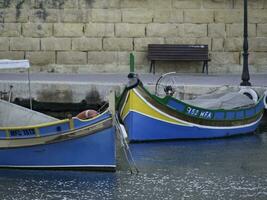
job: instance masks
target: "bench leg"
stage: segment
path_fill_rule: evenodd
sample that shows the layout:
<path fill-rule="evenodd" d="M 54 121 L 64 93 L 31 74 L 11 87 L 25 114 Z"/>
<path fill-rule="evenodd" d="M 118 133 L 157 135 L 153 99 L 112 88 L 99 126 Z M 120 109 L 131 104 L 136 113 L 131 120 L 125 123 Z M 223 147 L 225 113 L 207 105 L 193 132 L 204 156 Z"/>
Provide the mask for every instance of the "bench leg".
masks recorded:
<path fill-rule="evenodd" d="M 151 61 L 150 68 L 150 74 L 152 71 L 153 68 L 153 74 L 155 74 L 155 61 Z"/>
<path fill-rule="evenodd" d="M 150 74 L 152 71 L 153 63 L 152 65 L 153 61 L 151 61 L 150 66 Z"/>
<path fill-rule="evenodd" d="M 204 60 L 203 64 L 202 73 L 204 73 L 205 69 L 206 62 Z"/>
<path fill-rule="evenodd" d="M 205 67 L 206 69 L 206 74 L 208 74 L 208 61 L 204 61 L 202 71 L 203 74 L 205 71 Z"/>
<path fill-rule="evenodd" d="M 208 76 L 208 61 L 206 61 L 206 73 Z"/>

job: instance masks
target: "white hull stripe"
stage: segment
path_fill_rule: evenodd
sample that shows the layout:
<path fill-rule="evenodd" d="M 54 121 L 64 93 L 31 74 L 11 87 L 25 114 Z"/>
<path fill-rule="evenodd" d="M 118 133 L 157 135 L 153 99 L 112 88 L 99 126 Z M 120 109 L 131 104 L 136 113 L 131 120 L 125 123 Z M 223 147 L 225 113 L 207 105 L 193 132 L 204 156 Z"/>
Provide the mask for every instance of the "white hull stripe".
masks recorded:
<path fill-rule="evenodd" d="M 265 108 L 266 110 L 267 108 L 267 89 L 264 93 L 264 95 L 265 95 L 263 100 Z"/>
<path fill-rule="evenodd" d="M 115 165 L 0 165 L 0 167 L 9 168 L 114 168 L 117 166 Z"/>
<path fill-rule="evenodd" d="M 155 117 L 153 117 L 144 113 L 138 111 L 133 109 L 130 109 L 127 113 L 123 119 L 124 121 L 125 119 L 129 114 L 130 112 L 134 112 L 145 116 L 159 121 L 165 122 L 171 124 L 185 126 L 189 127 L 193 127 L 192 125 L 188 125 L 183 123 L 182 125 L 182 123 L 180 124 L 173 122 L 172 122 L 165 120 Z M 177 119 L 176 121 L 178 121 Z"/>
<path fill-rule="evenodd" d="M 135 112 L 150 118 L 161 121 L 171 124 L 173 124 L 179 126 L 194 127 L 194 126 L 196 127 L 210 129 L 236 129 L 249 127 L 254 125 L 258 123 L 261 119 L 263 115 L 256 121 L 252 123 L 244 125 L 236 126 L 225 126 L 221 127 L 215 126 L 208 126 L 196 124 L 189 123 L 192 125 L 190 126 L 189 126 L 182 124 L 178 124 L 167 121 L 152 117 L 143 113 L 133 110 L 130 110 L 126 115 L 123 120 L 128 116 L 130 112 Z"/>
<path fill-rule="evenodd" d="M 152 105 L 137 92 L 136 89 L 133 89 L 136 94 L 150 107 L 160 113 L 166 116 L 177 121 L 178 122 L 183 123 L 185 124 L 179 124 L 177 125 L 184 126 L 189 126 L 193 127 L 193 126 L 201 128 L 218 129 L 233 129 L 244 128 L 252 126 L 258 123 L 261 119 L 263 115 L 260 116 L 258 120 L 249 124 L 236 126 L 222 126 L 224 127 L 212 126 L 201 125 L 193 123 L 192 123 L 179 119 L 176 118 L 165 113 L 158 109 L 154 106 Z M 145 116 L 156 119 L 157 120 L 163 121 L 163 120 L 156 118 L 150 116 L 140 112 L 138 112 L 134 110 L 130 110 L 124 118 L 123 121 L 126 118 L 130 111 L 136 112 Z M 168 123 L 175 124 L 175 123 L 168 122 Z M 165 120 L 164 122 L 166 122 Z"/>

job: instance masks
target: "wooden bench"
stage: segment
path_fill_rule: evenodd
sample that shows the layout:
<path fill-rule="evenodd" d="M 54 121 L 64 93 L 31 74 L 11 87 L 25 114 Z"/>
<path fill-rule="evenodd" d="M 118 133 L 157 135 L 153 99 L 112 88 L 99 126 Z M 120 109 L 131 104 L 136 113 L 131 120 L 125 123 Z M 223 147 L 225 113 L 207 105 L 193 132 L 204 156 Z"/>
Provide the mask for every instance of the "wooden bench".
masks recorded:
<path fill-rule="evenodd" d="M 206 68 L 206 74 L 208 74 L 208 61 L 210 61 L 208 54 L 208 45 L 189 45 L 167 44 L 149 44 L 148 47 L 148 54 L 147 58 L 151 61 L 150 67 L 150 71 L 151 73 L 153 68 L 153 73 L 155 73 L 155 61 L 204 61 L 202 71 L 203 74 Z"/>

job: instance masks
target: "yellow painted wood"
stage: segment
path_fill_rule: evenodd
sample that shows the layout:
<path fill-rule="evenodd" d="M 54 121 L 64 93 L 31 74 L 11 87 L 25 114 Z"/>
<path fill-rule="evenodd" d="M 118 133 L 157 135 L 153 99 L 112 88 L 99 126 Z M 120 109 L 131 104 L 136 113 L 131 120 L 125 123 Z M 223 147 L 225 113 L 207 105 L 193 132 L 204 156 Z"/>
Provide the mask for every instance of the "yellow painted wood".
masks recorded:
<path fill-rule="evenodd" d="M 187 124 L 180 121 L 178 120 L 180 119 L 175 119 L 162 112 L 158 109 L 146 102 L 141 98 L 137 95 L 137 91 L 133 90 L 130 90 L 122 111 L 121 114 L 123 120 L 130 111 L 135 111 L 139 113 L 143 114 L 156 119 L 167 122 L 172 123 L 184 125 L 186 125 Z"/>

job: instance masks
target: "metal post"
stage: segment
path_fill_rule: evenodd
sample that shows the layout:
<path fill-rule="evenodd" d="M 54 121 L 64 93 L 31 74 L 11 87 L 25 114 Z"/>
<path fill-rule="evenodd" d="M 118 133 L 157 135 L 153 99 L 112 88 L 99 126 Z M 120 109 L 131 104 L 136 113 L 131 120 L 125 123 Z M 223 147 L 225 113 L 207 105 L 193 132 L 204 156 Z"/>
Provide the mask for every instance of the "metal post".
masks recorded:
<path fill-rule="evenodd" d="M 33 109 L 32 102 L 31 86 L 30 75 L 30 70 L 28 67 L 28 83 L 29 95 L 30 107 L 31 111 Z"/>
<path fill-rule="evenodd" d="M 243 65 L 242 78 L 242 82 L 239 84 L 242 86 L 251 86 L 251 83 L 249 82 L 250 78 L 248 64 L 248 54 L 249 56 L 248 49 L 248 13 L 247 0 L 244 0 L 244 33 L 243 50 Z"/>
<path fill-rule="evenodd" d="M 135 60 L 134 62 L 134 57 L 133 53 L 130 53 L 130 72 L 134 72 L 135 70 L 135 62 L 134 64 Z"/>

